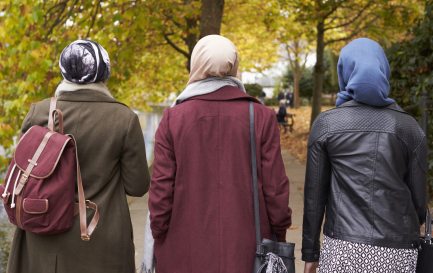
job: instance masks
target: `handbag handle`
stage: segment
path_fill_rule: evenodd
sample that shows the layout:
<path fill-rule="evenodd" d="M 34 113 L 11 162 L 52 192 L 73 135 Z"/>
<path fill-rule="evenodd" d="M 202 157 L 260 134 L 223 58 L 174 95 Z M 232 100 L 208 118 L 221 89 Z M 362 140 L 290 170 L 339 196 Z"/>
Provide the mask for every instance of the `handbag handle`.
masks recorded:
<path fill-rule="evenodd" d="M 428 206 L 427 206 L 425 226 L 425 235 L 424 240 L 427 242 L 431 243 L 432 235 L 432 220 L 430 212 Z"/>
<path fill-rule="evenodd" d="M 263 255 L 262 247 L 261 242 L 260 219 L 259 205 L 258 190 L 257 166 L 256 153 L 255 130 L 254 115 L 254 107 L 253 102 L 249 102 L 249 120 L 250 134 L 251 156 L 251 160 L 252 182 L 253 193 L 254 207 L 254 219 L 255 223 L 256 241 L 256 255 Z"/>

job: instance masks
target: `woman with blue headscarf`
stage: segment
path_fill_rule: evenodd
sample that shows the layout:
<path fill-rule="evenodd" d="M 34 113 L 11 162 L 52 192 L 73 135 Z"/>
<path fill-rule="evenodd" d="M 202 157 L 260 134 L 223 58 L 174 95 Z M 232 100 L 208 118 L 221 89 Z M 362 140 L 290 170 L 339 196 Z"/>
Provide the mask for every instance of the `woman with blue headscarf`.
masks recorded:
<path fill-rule="evenodd" d="M 427 156 L 426 139 L 416 120 L 402 110 L 389 95 L 390 68 L 383 50 L 379 44 L 367 38 L 360 38 L 351 42 L 342 49 L 337 67 L 340 89 L 336 103 L 337 107 L 321 114 L 313 124 L 308 146 L 308 156 L 305 189 L 302 258 L 305 262 L 305 273 L 313 273 L 318 268 L 320 273 L 331 272 L 416 272 L 417 248 L 420 225 L 425 217 Z M 320 250 L 320 233 L 324 215 L 323 244 Z"/>

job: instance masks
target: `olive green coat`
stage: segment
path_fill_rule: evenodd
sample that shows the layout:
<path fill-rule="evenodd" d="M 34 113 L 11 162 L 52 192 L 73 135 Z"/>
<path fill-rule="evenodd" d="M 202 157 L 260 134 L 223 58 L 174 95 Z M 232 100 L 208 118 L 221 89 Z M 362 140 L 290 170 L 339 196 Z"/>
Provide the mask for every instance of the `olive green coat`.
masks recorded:
<path fill-rule="evenodd" d="M 134 249 L 132 227 L 126 195 L 143 196 L 149 189 L 149 176 L 143 136 L 137 115 L 126 106 L 100 92 L 88 90 L 80 90 L 59 95 L 57 108 L 61 109 L 64 115 L 65 132 L 74 135 L 77 141 L 79 162 L 80 162 L 86 199 L 90 199 L 100 207 L 100 221 L 89 242 L 81 241 L 77 216 L 72 230 L 62 234 L 46 236 L 37 235 L 17 229 L 13 241 L 8 266 L 8 273 L 130 273 L 135 272 Z M 33 125 L 47 126 L 50 99 L 33 104 L 23 124 L 22 131 L 26 131 Z"/>

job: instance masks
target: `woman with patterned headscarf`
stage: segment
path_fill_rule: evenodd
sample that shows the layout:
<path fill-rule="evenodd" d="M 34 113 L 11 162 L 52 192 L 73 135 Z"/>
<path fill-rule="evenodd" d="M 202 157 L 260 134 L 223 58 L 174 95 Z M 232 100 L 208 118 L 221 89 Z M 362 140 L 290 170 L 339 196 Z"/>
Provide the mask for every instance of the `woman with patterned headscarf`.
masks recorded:
<path fill-rule="evenodd" d="M 253 206 L 249 122 L 249 105 L 252 100 L 254 106 L 260 207 L 262 237 L 271 238 L 274 234 L 279 241 L 285 241 L 286 229 L 291 225 L 291 211 L 288 206 L 289 184 L 285 171 L 280 150 L 279 131 L 274 112 L 246 94 L 242 82 L 237 79 L 239 57 L 235 46 L 230 40 L 218 35 L 210 35 L 201 39 L 192 52 L 190 78 L 186 88 L 178 97 L 174 106 L 165 111 L 156 134 L 153 170 L 149 195 L 150 224 L 155 243 L 156 273 L 216 273 L 225 272 L 252 273 L 255 254 L 255 232 Z"/>
<path fill-rule="evenodd" d="M 104 48 L 96 42 L 85 40 L 77 40 L 66 47 L 61 54 L 59 63 L 63 80 L 55 92 L 57 99 L 57 108 L 63 112 L 65 133 L 72 134 L 76 140 L 85 196 L 98 205 L 100 219 L 90 241 L 81 241 L 78 218 L 70 230 L 62 234 L 45 236 L 38 235 L 18 229 L 16 230 L 10 253 L 7 273 L 47 273 L 51 272 L 64 273 L 89 272 L 96 273 L 135 273 L 135 257 L 131 222 L 126 195 L 141 196 L 147 192 L 150 180 L 147 165 L 144 141 L 137 115 L 125 105 L 115 100 L 105 84 L 110 74 L 110 63 L 108 55 Z M 22 132 L 26 132 L 33 125 L 47 126 L 50 98 L 46 100 L 33 104 L 23 123 Z"/>
<path fill-rule="evenodd" d="M 314 273 L 318 266 L 321 273 L 366 272 L 372 273 L 383 272 L 414 273 L 416 269 L 418 240 L 420 227 L 425 218 L 426 204 L 426 171 L 427 153 L 425 136 L 415 119 L 402 110 L 389 95 L 389 85 L 390 71 L 388 61 L 382 48 L 378 43 L 366 38 L 360 38 L 351 42 L 342 49 L 338 63 L 338 72 L 340 91 L 336 102 L 337 107 L 321 114 L 313 124 L 309 140 L 307 166 L 305 186 L 302 257 L 305 262 L 305 273 Z M 324 215 L 325 219 L 323 228 L 324 240 L 321 250 L 319 238 Z"/>

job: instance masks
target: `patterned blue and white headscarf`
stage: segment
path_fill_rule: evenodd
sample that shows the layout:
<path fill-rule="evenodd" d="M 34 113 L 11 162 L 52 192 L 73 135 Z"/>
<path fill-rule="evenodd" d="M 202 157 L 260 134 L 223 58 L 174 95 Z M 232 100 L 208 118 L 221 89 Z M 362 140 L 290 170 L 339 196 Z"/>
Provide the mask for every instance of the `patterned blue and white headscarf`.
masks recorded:
<path fill-rule="evenodd" d="M 59 64 L 63 78 L 68 81 L 73 83 L 82 84 L 95 83 L 105 81 L 110 77 L 110 60 L 107 51 L 100 45 L 94 41 L 86 40 L 76 40 L 66 47 L 62 52 L 60 57 Z"/>

